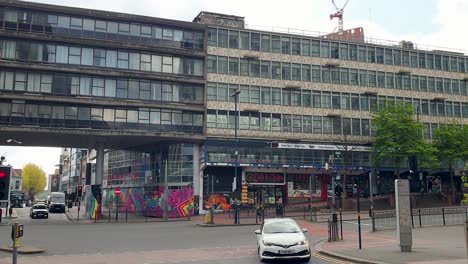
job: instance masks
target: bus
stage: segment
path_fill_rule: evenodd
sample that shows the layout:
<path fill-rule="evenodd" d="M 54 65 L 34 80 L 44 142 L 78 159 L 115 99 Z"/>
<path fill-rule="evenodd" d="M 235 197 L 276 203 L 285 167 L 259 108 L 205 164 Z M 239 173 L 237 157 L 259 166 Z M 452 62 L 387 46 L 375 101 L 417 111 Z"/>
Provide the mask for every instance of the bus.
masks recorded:
<path fill-rule="evenodd" d="M 11 191 L 10 194 L 10 206 L 13 208 L 21 208 L 23 207 L 24 199 L 24 194 L 21 192 L 15 191 Z"/>

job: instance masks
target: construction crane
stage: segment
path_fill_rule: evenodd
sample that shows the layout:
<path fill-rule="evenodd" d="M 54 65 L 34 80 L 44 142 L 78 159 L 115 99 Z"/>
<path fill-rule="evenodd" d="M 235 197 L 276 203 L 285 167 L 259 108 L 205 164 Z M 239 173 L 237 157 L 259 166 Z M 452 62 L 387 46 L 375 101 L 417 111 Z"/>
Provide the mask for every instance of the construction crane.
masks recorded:
<path fill-rule="evenodd" d="M 336 12 L 337 13 L 330 14 L 330 20 L 333 20 L 334 18 L 338 18 L 339 21 L 338 30 L 339 33 L 343 32 L 343 16 L 344 10 L 347 5 L 349 2 L 349 0 L 347 0 L 345 4 L 344 4 L 342 8 L 339 8 L 336 4 L 334 0 L 332 0 L 332 2 L 335 8 Z"/>

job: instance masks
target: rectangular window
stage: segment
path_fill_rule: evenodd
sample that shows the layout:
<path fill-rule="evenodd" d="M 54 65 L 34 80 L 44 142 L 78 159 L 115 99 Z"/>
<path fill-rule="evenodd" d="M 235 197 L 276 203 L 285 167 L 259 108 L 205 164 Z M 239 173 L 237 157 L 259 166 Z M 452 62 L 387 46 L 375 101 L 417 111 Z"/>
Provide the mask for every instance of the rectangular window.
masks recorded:
<path fill-rule="evenodd" d="M 254 51 L 260 51 L 260 34 L 256 33 L 251 33 L 251 44 L 250 49 Z"/>
<path fill-rule="evenodd" d="M 281 49 L 283 54 L 290 54 L 291 52 L 291 48 L 290 44 L 291 42 L 290 38 L 286 37 L 281 37 Z"/>
<path fill-rule="evenodd" d="M 340 43 L 340 58 L 343 60 L 347 60 L 349 59 L 348 52 L 349 54 L 348 49 L 348 44 Z"/>
<path fill-rule="evenodd" d="M 312 40 L 311 43 L 312 43 L 311 50 L 311 56 L 315 57 L 319 57 L 320 55 L 320 41 L 316 40 Z"/>
<path fill-rule="evenodd" d="M 217 46 L 217 29 L 215 28 L 208 28 L 207 32 L 207 36 L 208 40 L 207 41 L 209 46 Z"/>
<path fill-rule="evenodd" d="M 238 49 L 239 45 L 239 33 L 238 31 L 230 30 L 229 33 L 229 48 L 236 49 Z"/>
<path fill-rule="evenodd" d="M 272 78 L 275 79 L 281 79 L 281 66 L 280 62 L 275 62 L 273 61 L 271 66 L 272 70 Z"/>
<path fill-rule="evenodd" d="M 256 60 L 251 60 L 249 61 L 250 75 L 252 77 L 260 77 L 260 61 Z"/>
<path fill-rule="evenodd" d="M 228 30 L 226 29 L 218 29 L 218 47 L 228 48 Z"/>
<path fill-rule="evenodd" d="M 319 82 L 317 83 L 321 82 L 321 73 L 320 66 L 316 65 L 312 65 L 312 82 Z"/>
<path fill-rule="evenodd" d="M 240 32 L 240 49 L 247 50 L 251 49 L 250 48 L 250 33 L 248 32 Z"/>
<path fill-rule="evenodd" d="M 300 39 L 296 38 L 292 38 L 291 47 L 291 51 L 292 55 L 301 55 L 301 44 Z"/>
<path fill-rule="evenodd" d="M 229 57 L 229 74 L 232 75 L 239 75 L 239 58 L 235 57 Z"/>
<path fill-rule="evenodd" d="M 129 56 L 129 69 L 134 70 L 139 70 L 140 68 L 140 54 L 138 53 L 130 53 Z M 172 69 L 170 72 L 172 73 Z"/>
<path fill-rule="evenodd" d="M 270 71 L 270 61 L 261 61 L 261 77 L 264 78 L 271 78 Z"/>
<path fill-rule="evenodd" d="M 216 56 L 209 55 L 207 58 L 207 69 L 208 73 L 217 73 L 217 60 Z"/>
<path fill-rule="evenodd" d="M 249 61 L 246 59 L 240 59 L 240 75 L 243 76 L 249 76 Z"/>
<path fill-rule="evenodd" d="M 218 58 L 218 73 L 221 74 L 228 74 L 228 57 L 220 56 Z"/>
<path fill-rule="evenodd" d="M 272 104 L 275 105 L 281 105 L 281 89 L 279 88 L 272 88 Z"/>
<path fill-rule="evenodd" d="M 230 94 L 228 94 L 228 84 L 226 83 L 218 83 L 218 101 L 228 101 L 228 96 L 229 98 Z"/>
<path fill-rule="evenodd" d="M 292 64 L 291 74 L 292 80 L 299 81 L 301 81 L 301 65 L 299 64 Z"/>
<path fill-rule="evenodd" d="M 274 53 L 281 53 L 281 37 L 277 36 L 271 36 L 271 51 Z"/>
<path fill-rule="evenodd" d="M 322 41 L 320 47 L 320 57 L 323 58 L 329 58 L 330 56 L 330 43 L 326 41 Z"/>
<path fill-rule="evenodd" d="M 302 75 L 301 77 L 302 81 L 310 82 L 311 80 L 311 66 L 308 64 L 302 64 Z"/>
<path fill-rule="evenodd" d="M 311 56 L 311 47 L 310 40 L 306 39 L 302 39 L 301 42 L 301 52 L 302 56 Z"/>
<path fill-rule="evenodd" d="M 361 62 L 367 62 L 367 57 L 366 46 L 363 46 L 359 45 L 358 48 L 358 60 Z"/>
<path fill-rule="evenodd" d="M 262 34 L 261 37 L 261 51 L 264 52 L 270 52 L 270 35 L 268 35 Z"/>
<path fill-rule="evenodd" d="M 261 103 L 266 105 L 270 105 L 271 103 L 271 88 L 269 87 L 261 87 Z"/>

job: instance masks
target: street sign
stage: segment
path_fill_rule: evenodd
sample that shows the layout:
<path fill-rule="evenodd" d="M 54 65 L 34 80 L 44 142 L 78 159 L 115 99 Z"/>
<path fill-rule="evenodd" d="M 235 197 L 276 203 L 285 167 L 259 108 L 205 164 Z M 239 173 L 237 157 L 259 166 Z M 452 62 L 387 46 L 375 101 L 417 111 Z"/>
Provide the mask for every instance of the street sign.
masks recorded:
<path fill-rule="evenodd" d="M 118 186 L 116 189 L 115 187 L 114 193 L 116 196 L 120 196 L 122 193 L 120 188 Z"/>

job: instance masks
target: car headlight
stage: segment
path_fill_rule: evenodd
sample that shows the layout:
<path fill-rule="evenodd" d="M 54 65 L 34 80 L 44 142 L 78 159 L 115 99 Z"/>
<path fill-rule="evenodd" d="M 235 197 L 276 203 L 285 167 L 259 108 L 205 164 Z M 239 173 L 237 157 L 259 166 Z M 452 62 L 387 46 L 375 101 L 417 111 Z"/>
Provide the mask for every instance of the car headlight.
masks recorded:
<path fill-rule="evenodd" d="M 273 244 L 271 243 L 265 242 L 263 239 L 262 243 L 263 241 L 264 246 L 273 246 Z"/>
<path fill-rule="evenodd" d="M 297 245 L 307 245 L 308 243 L 307 239 L 304 240 L 299 242 L 298 241 Z"/>

